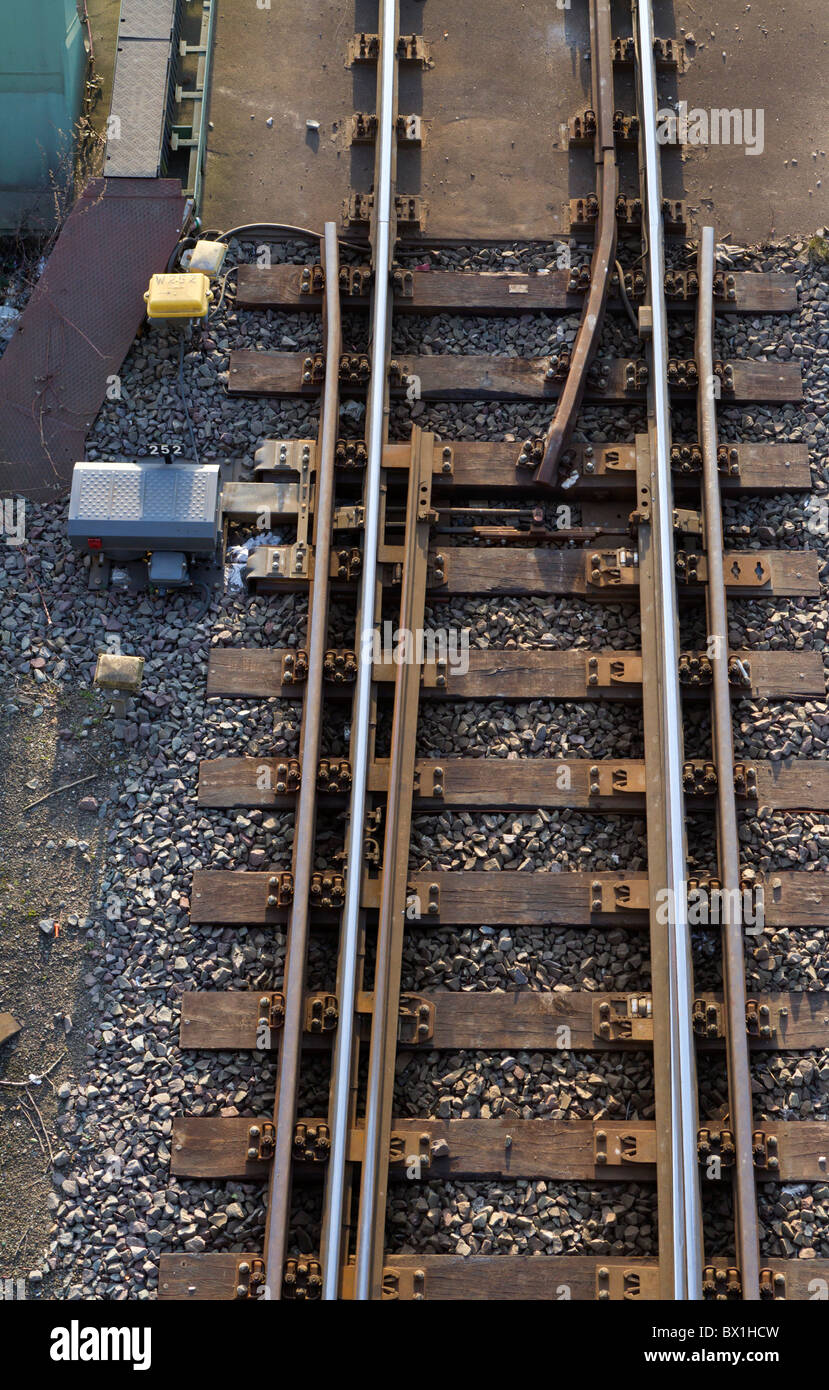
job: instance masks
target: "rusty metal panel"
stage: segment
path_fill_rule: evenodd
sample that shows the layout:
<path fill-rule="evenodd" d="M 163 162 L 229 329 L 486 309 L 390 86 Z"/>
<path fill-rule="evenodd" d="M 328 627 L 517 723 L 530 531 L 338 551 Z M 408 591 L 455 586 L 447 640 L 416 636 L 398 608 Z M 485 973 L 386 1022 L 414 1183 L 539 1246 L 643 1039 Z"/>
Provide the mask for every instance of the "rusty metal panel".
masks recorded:
<path fill-rule="evenodd" d="M 104 399 L 108 377 L 117 373 L 144 317 L 143 293 L 153 272 L 163 270 L 181 231 L 183 202 L 179 180 L 97 179 L 89 184 L 67 220 L 13 338 L 0 361 L 0 491 L 21 493 L 32 500 L 45 500 L 66 492 L 74 462 L 83 457 L 85 437 Z"/>

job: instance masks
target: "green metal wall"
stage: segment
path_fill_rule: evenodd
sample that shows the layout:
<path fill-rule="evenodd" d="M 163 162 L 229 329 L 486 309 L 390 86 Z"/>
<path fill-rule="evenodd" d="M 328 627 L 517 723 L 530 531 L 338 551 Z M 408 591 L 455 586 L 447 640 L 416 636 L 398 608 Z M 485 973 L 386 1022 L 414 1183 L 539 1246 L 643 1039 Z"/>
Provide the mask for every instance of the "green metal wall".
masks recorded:
<path fill-rule="evenodd" d="M 71 156 L 72 131 L 80 112 L 86 61 L 84 33 L 74 0 L 0 0 L 0 229 L 8 231 L 23 226 L 33 228 L 51 225 L 53 202 L 49 177 L 66 173 Z"/>

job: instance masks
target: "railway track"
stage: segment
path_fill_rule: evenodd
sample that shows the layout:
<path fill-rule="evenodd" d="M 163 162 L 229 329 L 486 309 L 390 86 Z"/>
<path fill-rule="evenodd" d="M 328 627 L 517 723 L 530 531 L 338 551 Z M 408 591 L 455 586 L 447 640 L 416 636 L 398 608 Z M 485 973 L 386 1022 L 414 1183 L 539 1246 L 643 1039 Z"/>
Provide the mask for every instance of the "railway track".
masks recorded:
<path fill-rule="evenodd" d="M 172 1170 L 180 1177 L 259 1180 L 267 1185 L 267 1228 L 261 1249 L 161 1257 L 161 1298 L 421 1299 L 552 1298 L 609 1299 L 801 1299 L 828 1262 L 760 1258 L 756 1183 L 825 1179 L 826 1124 L 753 1121 L 750 1056 L 824 1046 L 829 998 L 820 992 L 747 995 L 744 956 L 747 924 L 823 925 L 829 882 L 794 870 L 747 878 L 740 865 L 739 814 L 747 808 L 824 809 L 829 788 L 825 764 L 735 761 L 731 700 L 823 696 L 825 676 L 817 653 L 729 649 L 727 599 L 818 593 L 817 557 L 810 551 L 725 550 L 720 498 L 810 487 L 806 446 L 722 442 L 716 418 L 721 403 L 799 399 L 798 364 L 716 360 L 713 316 L 792 310 L 797 300 L 791 277 L 717 271 L 713 228 L 702 229 L 695 268 L 678 273 L 666 266 L 666 235 L 683 227 L 684 210 L 662 198 L 655 65 L 671 66 L 672 42 L 653 35 L 650 5 L 633 3 L 629 36 L 613 35 L 609 0 L 590 0 L 592 108 L 571 120 L 572 139 L 592 142 L 596 185 L 573 203 L 573 229 L 595 232 L 592 264 L 539 275 L 438 272 L 411 265 L 426 232 L 427 208 L 397 182 L 397 146 L 422 138 L 421 114 L 398 109 L 398 70 L 432 61 L 419 35 L 401 35 L 395 0 L 379 0 L 377 33 L 352 40 L 351 59 L 377 65 L 376 113 L 354 115 L 354 135 L 375 139 L 374 192 L 348 201 L 349 236 L 368 223 L 368 263 L 342 264 L 335 227 L 327 225 L 317 266 L 241 267 L 237 302 L 248 307 L 320 308 L 325 348 L 321 354 L 233 352 L 229 372 L 230 393 L 322 397 L 318 438 L 271 442 L 259 451 L 255 477 L 295 519 L 296 541 L 252 551 L 246 577 L 254 593 L 308 592 L 309 616 L 302 647 L 215 650 L 209 670 L 208 694 L 301 702 L 300 756 L 221 758 L 200 766 L 200 806 L 294 808 L 296 829 L 291 870 L 196 872 L 190 901 L 194 923 L 287 926 L 285 977 L 271 991 L 185 993 L 180 1032 L 183 1047 L 277 1052 L 278 1079 L 272 1112 L 242 1117 L 182 1117 L 174 1124 Z M 387 1249 L 386 1220 L 391 1185 L 429 1178 L 655 1183 L 658 1215 L 657 1257 L 398 1254 Z M 401 1055 L 487 1048 L 652 1054 L 654 1120 L 409 1119 L 395 1114 L 394 1079 Z M 481 924 L 620 928 L 650 940 L 650 991 L 405 992 L 400 985 L 405 933 Z M 412 818 L 452 808 L 479 813 L 579 809 L 611 819 L 645 813 L 648 872 L 411 871 Z M 418 756 L 418 712 L 434 701 L 534 699 L 642 702 L 645 758 L 551 759 Z M 640 650 L 473 649 L 463 671 L 439 649 L 404 660 L 399 643 L 427 632 L 427 607 L 464 595 L 639 603 Z M 583 311 L 573 348 L 543 359 L 400 355 L 391 348 L 394 314 L 570 312 Z M 409 443 L 391 441 L 388 420 L 397 395 L 413 400 L 511 399 L 550 403 L 547 432 L 513 444 L 444 440 L 413 425 Z M 640 405 L 647 426 L 626 444 L 572 440 L 586 401 Z M 299 1256 L 292 1241 L 292 1187 L 299 1177 L 322 1185 L 320 1249 Z M 724 986 L 718 994 L 695 989 L 690 938 L 702 907 L 705 930 L 720 934 Z M 733 1194 L 734 1238 L 729 1256 L 707 1254 L 702 1209 L 712 1184 Z M 698 1114 L 697 1054 L 721 1052 L 727 1064 L 727 1113 Z M 707 812 L 716 819 L 716 860 L 707 876 L 688 877 L 688 813 Z M 298 1086 L 307 1057 L 330 1055 L 329 1112 L 302 1114 Z M 621 360 L 598 355 L 604 316 L 624 309 L 633 316 L 641 351 Z M 310 932 L 327 931 L 338 950 L 335 990 L 308 988 Z M 694 699 L 710 704 L 711 756 L 685 757 L 682 708 Z M 315 836 L 320 816 L 340 814 L 345 846 L 337 869 L 318 869 Z M 688 653 L 679 640 L 680 604 L 704 602 L 706 645 Z M 669 349 L 668 313 L 694 313 L 694 355 L 678 360 Z M 328 644 L 333 597 L 354 606 L 354 648 Z M 365 396 L 365 438 L 339 438 L 340 398 Z M 368 313 L 369 350 L 354 353 L 344 344 L 342 310 Z M 323 755 L 322 711 L 348 726 L 348 758 Z M 682 401 L 697 406 L 697 440 L 674 442 L 671 414 Z M 638 157 L 639 192 L 620 196 L 620 150 L 632 144 Z M 378 654 L 374 635 L 392 614 L 397 655 Z M 628 81 L 633 111 L 617 112 L 613 73 Z M 390 723 L 388 756 L 378 753 L 378 725 Z M 551 526 L 549 509 L 567 505 L 566 525 Z"/>

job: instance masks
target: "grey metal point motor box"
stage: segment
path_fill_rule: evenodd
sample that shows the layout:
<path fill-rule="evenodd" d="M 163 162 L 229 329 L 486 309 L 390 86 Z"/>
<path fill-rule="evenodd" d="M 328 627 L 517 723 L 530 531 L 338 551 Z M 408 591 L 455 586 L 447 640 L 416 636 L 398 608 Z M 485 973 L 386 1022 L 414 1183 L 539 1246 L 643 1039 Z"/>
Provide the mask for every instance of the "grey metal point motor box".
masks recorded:
<path fill-rule="evenodd" d="M 198 465 L 166 462 L 155 459 L 137 462 L 78 462 L 73 471 L 67 534 L 74 548 L 121 563 L 143 558 L 148 553 L 173 551 L 208 558 L 216 551 L 221 531 L 220 494 L 220 470 L 218 464 Z"/>

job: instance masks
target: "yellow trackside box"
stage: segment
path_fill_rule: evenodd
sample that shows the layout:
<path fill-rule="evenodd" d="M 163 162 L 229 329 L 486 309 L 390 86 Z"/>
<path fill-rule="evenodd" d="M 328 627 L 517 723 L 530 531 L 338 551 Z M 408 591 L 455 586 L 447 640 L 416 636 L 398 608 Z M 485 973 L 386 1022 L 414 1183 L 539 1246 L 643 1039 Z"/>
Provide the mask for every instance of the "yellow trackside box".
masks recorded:
<path fill-rule="evenodd" d="M 155 274 L 151 277 L 149 288 L 144 296 L 147 306 L 148 319 L 184 320 L 205 318 L 212 295 L 207 276 L 201 272 L 187 272 L 189 273 Z"/>

